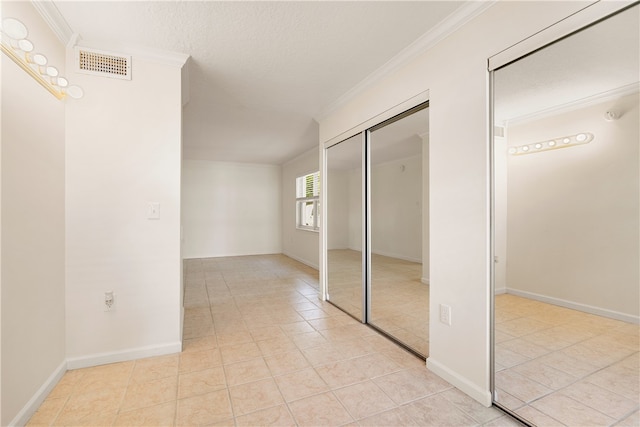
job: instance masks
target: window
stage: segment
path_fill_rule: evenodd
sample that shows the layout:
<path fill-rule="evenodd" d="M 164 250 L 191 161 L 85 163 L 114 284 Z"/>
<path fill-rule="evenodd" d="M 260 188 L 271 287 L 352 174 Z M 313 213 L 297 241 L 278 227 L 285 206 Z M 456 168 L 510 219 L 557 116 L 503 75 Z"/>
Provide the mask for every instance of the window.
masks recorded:
<path fill-rule="evenodd" d="M 296 208 L 297 228 L 302 229 L 317 231 L 319 230 L 319 223 L 318 219 L 319 215 L 319 171 L 296 178 Z"/>

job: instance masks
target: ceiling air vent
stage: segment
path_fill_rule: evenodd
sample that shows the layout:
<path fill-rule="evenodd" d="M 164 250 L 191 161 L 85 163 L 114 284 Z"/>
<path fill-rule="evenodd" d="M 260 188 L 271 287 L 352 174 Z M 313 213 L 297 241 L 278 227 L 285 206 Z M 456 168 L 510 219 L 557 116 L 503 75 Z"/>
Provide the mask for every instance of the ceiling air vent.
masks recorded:
<path fill-rule="evenodd" d="M 122 55 L 84 48 L 76 48 L 76 63 L 78 67 L 78 71 L 82 73 L 114 78 L 127 80 L 131 80 L 131 56 Z"/>

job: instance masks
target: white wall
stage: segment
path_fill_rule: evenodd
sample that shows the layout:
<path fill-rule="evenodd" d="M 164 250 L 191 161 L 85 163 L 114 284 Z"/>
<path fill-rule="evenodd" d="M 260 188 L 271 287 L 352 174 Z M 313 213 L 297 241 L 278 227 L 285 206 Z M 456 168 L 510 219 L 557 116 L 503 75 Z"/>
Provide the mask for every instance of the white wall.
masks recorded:
<path fill-rule="evenodd" d="M 183 223 L 183 258 L 195 258 L 282 253 L 282 244 L 281 218 L 282 212 L 282 186 L 280 166 L 235 163 L 185 159 L 183 165 L 183 203 L 182 207 Z"/>
<path fill-rule="evenodd" d="M 177 351 L 181 350 L 180 263 L 181 98 L 181 65 L 148 61 L 134 55 L 132 63 L 132 80 L 128 81 L 68 72 L 68 77 L 84 88 L 85 96 L 81 101 L 68 104 L 66 115 L 67 148 L 66 159 L 67 354 L 70 368 Z M 104 291 L 115 291 L 115 310 L 104 312 Z M 148 202 L 160 202 L 160 219 L 147 219 Z M 67 55 L 67 69 L 72 70 L 73 51 Z"/>
<path fill-rule="evenodd" d="M 319 170 L 319 150 L 315 148 L 282 165 L 282 213 L 281 217 L 282 237 L 282 252 L 286 255 L 317 269 L 319 265 L 319 232 L 296 229 L 296 178 Z"/>
<path fill-rule="evenodd" d="M 429 167 L 430 193 L 430 344 L 429 367 L 484 404 L 490 404 L 489 273 L 489 231 L 488 90 L 487 59 L 493 55 L 584 7 L 586 3 L 574 2 L 499 2 L 421 56 L 361 93 L 322 120 L 320 124 L 320 142 L 324 143 L 389 109 L 427 90 L 430 96 Z M 452 326 L 446 326 L 438 321 L 438 304 L 449 304 L 452 309 Z"/>
<path fill-rule="evenodd" d="M 24 423 L 35 409 L 27 403 L 33 398 L 38 402 L 45 397 L 46 391 L 64 371 L 65 351 L 64 247 L 65 239 L 64 208 L 64 131 L 65 103 L 55 98 L 2 53 L 1 168 L 1 297 L 1 387 L 0 424 Z M 38 50 L 46 54 L 52 64 L 64 72 L 64 48 L 50 31 L 30 3 L 2 3 L 3 16 L 17 17 L 28 26 L 30 39 Z"/>
<path fill-rule="evenodd" d="M 640 297 L 639 208 L 639 145 L 640 113 L 638 107 L 638 93 L 621 99 L 510 127 L 508 137 L 509 145 L 520 145 L 583 132 L 593 132 L 595 140 L 585 145 L 520 156 L 508 156 L 508 230 L 507 285 L 509 289 L 565 301 L 603 310 L 611 315 L 624 315 L 638 318 Z M 624 113 L 618 121 L 604 121 L 604 112 L 613 109 Z"/>
<path fill-rule="evenodd" d="M 371 171 L 371 247 L 372 253 L 419 263 L 422 261 L 422 156 L 419 154 L 408 158 L 395 160 L 372 166 Z"/>

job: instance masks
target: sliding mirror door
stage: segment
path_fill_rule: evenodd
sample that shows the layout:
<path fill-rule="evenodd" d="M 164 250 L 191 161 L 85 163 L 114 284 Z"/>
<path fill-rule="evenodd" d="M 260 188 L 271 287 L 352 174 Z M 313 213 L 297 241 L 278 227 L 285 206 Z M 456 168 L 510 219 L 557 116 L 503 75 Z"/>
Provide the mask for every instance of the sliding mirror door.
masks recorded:
<path fill-rule="evenodd" d="M 363 239 L 363 154 L 363 135 L 359 134 L 326 149 L 327 217 L 324 222 L 327 232 L 327 291 L 329 301 L 356 318 L 364 322 L 364 318 Z"/>
<path fill-rule="evenodd" d="M 423 272 L 423 214 L 429 212 L 423 208 L 423 174 L 427 177 L 427 163 L 423 161 L 423 151 L 427 153 L 428 117 L 427 105 L 423 104 L 370 130 L 368 143 L 370 163 L 369 178 L 370 266 L 370 303 L 369 323 L 425 358 L 428 353 L 429 285 L 422 282 L 423 277 L 428 277 L 428 271 Z"/>
<path fill-rule="evenodd" d="M 500 406 L 537 425 L 637 425 L 640 405 L 639 334 L 640 305 L 639 250 L 640 211 L 639 88 L 640 61 L 639 28 L 640 6 L 636 5 L 494 71 L 494 116 L 499 135 L 494 140 L 494 249 L 495 253 L 494 356 L 494 401 Z"/>

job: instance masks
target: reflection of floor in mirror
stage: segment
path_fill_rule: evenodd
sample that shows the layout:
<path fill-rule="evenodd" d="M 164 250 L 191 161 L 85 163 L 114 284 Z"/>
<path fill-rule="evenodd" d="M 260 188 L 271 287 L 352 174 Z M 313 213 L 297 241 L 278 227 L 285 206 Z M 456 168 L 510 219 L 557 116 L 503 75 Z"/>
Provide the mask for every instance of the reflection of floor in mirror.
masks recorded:
<path fill-rule="evenodd" d="M 422 264 L 374 254 L 372 255 L 371 314 L 370 323 L 378 327 L 426 357 L 429 351 L 428 329 L 429 325 L 429 286 L 421 283 Z M 357 317 L 361 317 L 362 296 L 361 267 L 361 252 L 349 250 L 330 250 L 329 255 L 329 289 L 330 299 L 339 306 Z"/>
<path fill-rule="evenodd" d="M 495 313 L 496 343 L 495 355 L 496 367 L 495 381 L 499 402 L 537 425 L 563 425 L 577 426 L 640 425 L 640 326 L 511 295 L 496 295 Z"/>
<path fill-rule="evenodd" d="M 358 319 L 362 319 L 362 256 L 360 251 L 344 249 L 328 250 L 328 287 L 329 299 L 335 304 L 345 311 Z"/>

